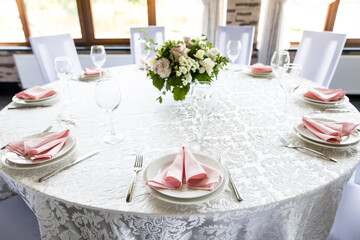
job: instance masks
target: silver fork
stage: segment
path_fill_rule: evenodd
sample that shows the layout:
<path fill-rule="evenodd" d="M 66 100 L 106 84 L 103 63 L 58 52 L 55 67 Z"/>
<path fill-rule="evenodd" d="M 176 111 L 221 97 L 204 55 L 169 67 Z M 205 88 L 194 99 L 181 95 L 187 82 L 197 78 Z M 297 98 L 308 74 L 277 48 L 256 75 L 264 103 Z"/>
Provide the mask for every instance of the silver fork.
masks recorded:
<path fill-rule="evenodd" d="M 142 170 L 143 160 L 143 156 L 141 155 L 136 155 L 136 157 L 134 165 L 134 174 L 128 191 L 126 199 L 126 202 L 130 202 L 132 199 L 132 195 L 134 183 L 138 172 L 141 170 Z"/>
<path fill-rule="evenodd" d="M 281 137 L 279 137 L 281 142 L 287 147 L 290 148 L 297 149 L 301 149 L 306 150 L 319 155 L 331 161 L 336 162 L 338 161 L 333 158 L 329 157 L 326 155 L 313 149 L 300 146 L 296 146 L 286 141 L 286 140 Z"/>

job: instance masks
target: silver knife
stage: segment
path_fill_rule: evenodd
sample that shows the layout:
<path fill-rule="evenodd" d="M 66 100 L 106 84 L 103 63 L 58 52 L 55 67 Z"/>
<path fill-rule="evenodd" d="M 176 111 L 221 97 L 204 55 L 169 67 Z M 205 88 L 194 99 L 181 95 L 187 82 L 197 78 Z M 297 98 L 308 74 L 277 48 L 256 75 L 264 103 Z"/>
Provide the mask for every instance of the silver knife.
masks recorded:
<path fill-rule="evenodd" d="M 49 173 L 38 179 L 40 180 L 37 181 L 42 182 L 53 176 L 62 171 L 77 164 L 82 161 L 94 155 L 99 153 L 101 151 L 97 150 L 92 152 L 91 152 L 77 159 L 73 162 L 63 167 Z"/>
<path fill-rule="evenodd" d="M 49 105 L 36 105 L 32 106 L 21 106 L 9 107 L 7 108 L 8 110 L 21 109 L 38 108 L 39 107 L 52 107 Z"/>
<path fill-rule="evenodd" d="M 242 201 L 243 200 L 237 188 L 230 172 L 227 165 L 226 161 L 224 161 L 220 156 L 220 163 L 223 165 L 227 172 L 228 173 L 230 182 L 234 192 L 238 201 Z"/>

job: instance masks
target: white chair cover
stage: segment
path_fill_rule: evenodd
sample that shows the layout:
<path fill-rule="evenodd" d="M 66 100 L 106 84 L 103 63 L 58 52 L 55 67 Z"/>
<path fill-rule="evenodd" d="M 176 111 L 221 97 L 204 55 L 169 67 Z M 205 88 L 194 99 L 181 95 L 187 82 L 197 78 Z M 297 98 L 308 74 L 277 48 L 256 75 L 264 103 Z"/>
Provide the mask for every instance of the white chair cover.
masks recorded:
<path fill-rule="evenodd" d="M 48 36 L 38 37 L 30 37 L 30 41 L 33 52 L 35 55 L 39 65 L 45 83 L 53 82 L 53 81 L 57 80 L 57 77 L 55 69 L 55 58 L 59 57 L 64 56 L 71 58 L 74 66 L 75 73 L 80 73 L 82 69 L 77 53 L 74 42 L 70 34 L 63 34 L 61 35 Z"/>
<path fill-rule="evenodd" d="M 227 56 L 227 51 L 226 49 L 228 40 L 240 40 L 242 45 L 240 55 L 236 60 L 235 63 L 245 65 L 250 65 L 252 53 L 254 37 L 255 27 L 253 26 L 219 26 L 216 33 L 216 38 L 215 45 L 220 51 L 223 56 Z"/>
<path fill-rule="evenodd" d="M 146 30 L 148 31 L 146 35 L 147 38 L 152 39 L 156 42 L 156 43 L 161 44 L 165 42 L 165 29 L 166 28 L 162 27 L 148 26 L 150 27 L 130 28 L 131 37 L 130 40 L 131 52 L 133 64 L 139 64 L 141 60 L 139 54 L 137 54 L 136 48 L 138 40 L 143 40 L 144 38 L 144 34 L 141 30 Z"/>
<path fill-rule="evenodd" d="M 302 65 L 302 73 L 304 78 L 308 79 L 321 84 L 325 87 L 329 86 L 337 66 L 346 40 L 346 35 L 329 32 L 315 32 L 305 31 L 296 54 L 294 61 L 294 63 Z"/>
<path fill-rule="evenodd" d="M 23 240 L 23 239 L 30 240 L 37 240 L 41 239 L 39 229 L 38 222 L 36 217 L 19 195 L 16 195 L 0 202 L 0 239 Z"/>

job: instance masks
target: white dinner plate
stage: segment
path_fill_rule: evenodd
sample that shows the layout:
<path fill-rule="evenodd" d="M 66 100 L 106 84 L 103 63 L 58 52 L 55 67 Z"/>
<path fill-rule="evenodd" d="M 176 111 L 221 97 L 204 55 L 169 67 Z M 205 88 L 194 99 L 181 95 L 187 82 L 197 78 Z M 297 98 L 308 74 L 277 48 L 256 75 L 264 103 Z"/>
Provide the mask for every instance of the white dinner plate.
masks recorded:
<path fill-rule="evenodd" d="M 349 98 L 346 96 L 345 95 L 342 99 L 335 101 L 326 102 L 318 100 L 305 97 L 303 94 L 300 94 L 300 98 L 308 103 L 313 104 L 319 106 L 327 107 L 329 106 L 334 107 L 342 105 L 347 102 L 349 102 Z"/>
<path fill-rule="evenodd" d="M 165 201 L 170 202 L 184 204 L 192 204 L 204 201 L 206 201 L 215 196 L 222 191 L 224 185 L 226 173 L 222 165 L 217 161 L 209 157 L 203 155 L 197 154 L 193 154 L 198 161 L 202 163 L 212 167 L 216 169 L 220 172 L 221 178 L 220 182 L 213 191 L 200 190 L 188 189 L 184 183 L 182 188 L 177 190 L 163 189 L 157 189 L 147 186 L 147 188 L 152 195 Z M 145 182 L 153 178 L 168 168 L 174 160 L 177 154 L 177 153 L 164 156 L 155 160 L 147 166 L 144 172 L 144 178 Z"/>
<path fill-rule="evenodd" d="M 44 98 L 33 100 L 26 100 L 18 98 L 14 95 L 12 100 L 15 102 L 19 102 L 32 103 L 38 103 L 42 102 L 46 101 L 45 102 L 57 97 L 59 93 L 57 91 L 56 93 L 50 96 Z"/>
<path fill-rule="evenodd" d="M 244 74 L 245 73 L 250 76 L 254 77 L 263 78 L 272 78 L 276 76 L 271 72 L 272 73 L 256 73 L 252 72 L 250 68 L 244 68 L 243 72 L 244 70 Z"/>
<path fill-rule="evenodd" d="M 29 156 L 25 156 L 25 157 L 17 155 L 16 153 L 8 151 L 5 156 L 8 161 L 15 164 L 28 165 L 32 165 L 43 164 L 47 162 L 56 160 L 56 159 L 61 157 L 69 151 L 71 150 L 77 140 L 71 135 L 69 135 L 69 137 L 66 141 L 64 146 L 62 148 L 53 158 L 45 160 L 39 161 L 34 161 L 30 160 Z M 42 137 L 51 134 L 55 133 L 53 132 L 47 132 L 45 133 L 41 133 L 25 137 L 22 139 L 30 139 Z"/>
<path fill-rule="evenodd" d="M 40 164 L 34 164 L 30 165 L 16 164 L 11 162 L 7 160 L 5 154 L 0 155 L 2 164 L 9 168 L 14 169 L 21 170 L 36 169 L 48 166 L 53 164 L 58 163 L 62 161 L 67 159 L 67 157 L 71 155 L 76 149 L 77 145 L 77 139 L 74 137 L 75 142 L 72 148 L 60 157 L 56 158 L 55 160 Z"/>
<path fill-rule="evenodd" d="M 358 132 L 354 131 L 348 135 L 342 137 L 342 139 L 340 143 L 333 143 L 327 142 L 319 138 L 308 130 L 304 125 L 303 123 L 300 123 L 295 126 L 295 130 L 297 134 L 297 136 L 306 141 L 310 143 L 311 143 L 325 147 L 336 148 L 343 148 L 352 147 L 356 146 L 359 142 L 360 140 L 360 136 Z M 317 118 L 312 118 L 315 120 L 331 122 L 335 122 L 335 121 L 327 119 Z"/>

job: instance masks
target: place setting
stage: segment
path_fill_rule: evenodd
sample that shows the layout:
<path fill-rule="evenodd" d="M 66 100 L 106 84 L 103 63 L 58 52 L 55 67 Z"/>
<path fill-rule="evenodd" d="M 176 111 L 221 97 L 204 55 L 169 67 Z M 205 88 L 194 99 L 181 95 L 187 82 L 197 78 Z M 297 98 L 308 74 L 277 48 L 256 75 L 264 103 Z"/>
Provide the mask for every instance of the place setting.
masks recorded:
<path fill-rule="evenodd" d="M 90 55 L 92 61 L 95 66 L 88 67 L 84 68 L 80 75 L 77 79 L 80 81 L 95 81 L 100 80 L 102 76 L 107 76 L 107 71 L 101 67 L 105 64 L 106 60 L 106 54 L 105 47 L 101 45 L 93 45 L 95 46 L 91 46 Z"/>
<path fill-rule="evenodd" d="M 151 162 L 144 170 L 143 174 L 144 182 L 149 193 L 154 197 L 169 203 L 187 205 L 196 204 L 210 200 L 222 193 L 227 181 L 227 174 L 226 170 L 220 161 L 214 159 L 208 156 L 196 153 L 191 153 L 187 147 L 182 147 L 179 152 L 159 157 Z"/>
<path fill-rule="evenodd" d="M 8 107 L 7 109 L 9 110 L 20 109 L 37 108 L 42 107 L 49 107 L 56 103 L 59 99 L 59 92 L 58 92 L 53 89 L 36 86 L 31 88 L 30 88 L 20 92 L 16 94 L 12 97 L 12 101 L 13 105 Z"/>
<path fill-rule="evenodd" d="M 332 89 L 322 88 L 316 87 L 318 88 L 313 88 L 308 90 L 308 91 L 299 94 L 299 98 L 303 100 L 305 102 L 312 105 L 323 108 L 330 108 L 334 109 L 334 112 L 338 111 L 339 112 L 345 112 L 341 109 L 343 108 L 345 104 L 349 102 L 349 98 L 346 96 L 346 92 L 341 89 Z"/>
<path fill-rule="evenodd" d="M 69 129 L 57 132 L 50 131 L 52 128 L 52 125 L 42 132 L 24 137 L 18 140 L 12 141 L 2 147 L 2 155 L 1 160 L 2 164 L 11 169 L 24 170 L 41 168 L 47 166 L 63 161 L 75 151 L 77 147 L 77 138 L 71 134 Z"/>
<path fill-rule="evenodd" d="M 250 66 L 251 67 L 246 67 L 243 69 L 244 73 L 252 77 L 259 78 L 263 78 L 270 79 L 276 77 L 272 70 L 271 66 L 265 65 L 261 63 L 257 63 Z"/>

